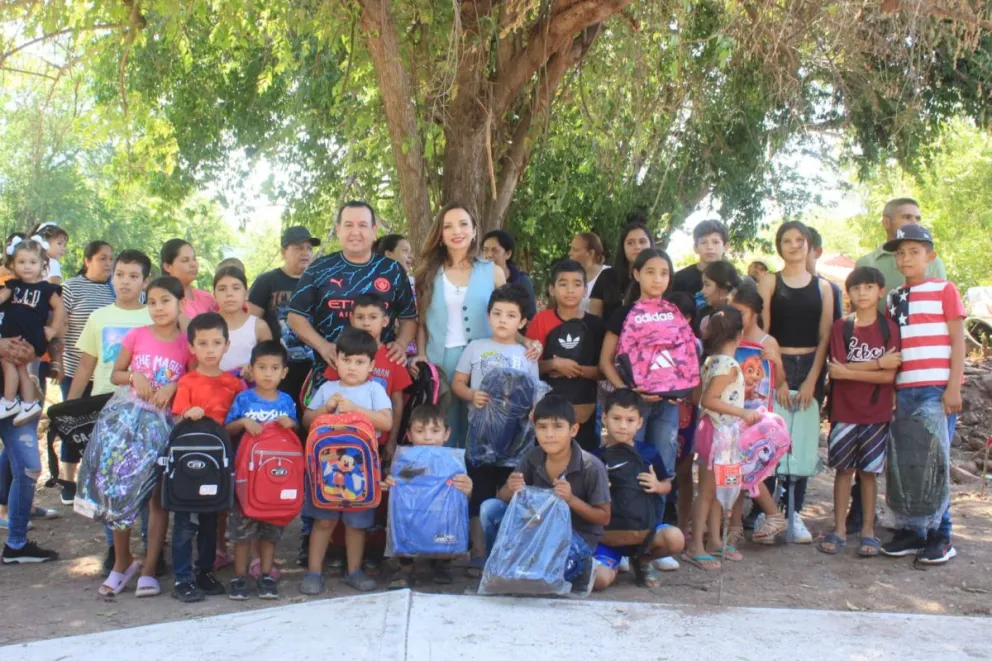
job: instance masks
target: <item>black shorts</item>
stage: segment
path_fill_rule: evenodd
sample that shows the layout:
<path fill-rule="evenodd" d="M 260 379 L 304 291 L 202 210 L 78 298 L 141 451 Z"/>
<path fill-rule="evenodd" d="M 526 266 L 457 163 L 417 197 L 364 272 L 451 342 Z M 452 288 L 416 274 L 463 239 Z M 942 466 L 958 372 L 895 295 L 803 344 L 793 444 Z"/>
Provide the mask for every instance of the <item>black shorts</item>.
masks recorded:
<path fill-rule="evenodd" d="M 469 512 L 470 518 L 478 517 L 481 505 L 484 501 L 495 497 L 499 489 L 503 487 L 515 468 L 496 466 L 474 466 L 470 464 L 467 467 L 467 473 L 472 482 L 472 493 L 469 504 Z"/>

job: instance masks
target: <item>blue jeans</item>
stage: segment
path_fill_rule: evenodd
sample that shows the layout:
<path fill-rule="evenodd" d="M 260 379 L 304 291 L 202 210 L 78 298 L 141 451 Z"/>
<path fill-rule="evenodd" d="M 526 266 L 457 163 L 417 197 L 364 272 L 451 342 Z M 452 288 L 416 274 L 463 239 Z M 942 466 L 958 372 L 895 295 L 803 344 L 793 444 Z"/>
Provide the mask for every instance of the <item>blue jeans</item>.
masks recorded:
<path fill-rule="evenodd" d="M 658 475 L 659 479 L 674 478 L 678 443 L 679 409 L 677 402 L 667 400 L 663 400 L 658 402 L 645 405 L 642 414 L 645 422 L 635 437 L 635 442 L 639 443 L 643 442 L 652 445 L 658 454 L 664 469 L 665 475 Z M 656 514 L 656 524 L 663 523 L 667 496 L 658 496 L 655 506 Z"/>
<path fill-rule="evenodd" d="M 910 414 L 923 404 L 941 401 L 946 388 L 935 386 L 924 386 L 901 389 L 897 391 L 897 413 L 902 414 Z M 921 537 L 926 537 L 929 532 L 933 532 L 941 539 L 950 541 L 952 530 L 952 523 L 948 504 L 935 531 L 929 531 L 925 529 L 920 529 L 916 531 Z M 946 450 L 949 454 L 950 442 L 953 438 L 957 418 L 957 414 L 947 416 L 948 434 Z"/>
<path fill-rule="evenodd" d="M 7 496 L 9 530 L 6 545 L 13 549 L 21 549 L 27 543 L 27 531 L 37 481 L 41 471 L 41 461 L 38 449 L 38 440 L 36 423 L 15 428 L 12 417 L 0 421 L 0 437 L 5 445 L 0 456 L 0 494 Z"/>
<path fill-rule="evenodd" d="M 213 571 L 217 542 L 217 512 L 192 514 L 184 512 L 175 512 L 172 543 L 173 568 L 176 584 L 194 580 L 195 576 L 193 560 L 193 539 L 195 535 L 198 560 L 197 568 L 200 573 Z"/>
<path fill-rule="evenodd" d="M 497 498 L 492 498 L 484 501 L 480 507 L 479 519 L 483 530 L 485 541 L 485 558 L 488 558 L 491 553 L 501 524 L 509 504 Z"/>

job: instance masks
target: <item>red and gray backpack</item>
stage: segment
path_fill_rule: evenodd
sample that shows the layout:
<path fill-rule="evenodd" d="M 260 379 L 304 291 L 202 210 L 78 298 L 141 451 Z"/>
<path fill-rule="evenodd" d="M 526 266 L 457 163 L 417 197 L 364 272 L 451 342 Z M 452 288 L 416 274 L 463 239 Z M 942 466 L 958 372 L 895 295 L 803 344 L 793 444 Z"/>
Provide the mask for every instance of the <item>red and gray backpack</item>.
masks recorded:
<path fill-rule="evenodd" d="M 626 317 L 617 345 L 615 363 L 618 373 L 628 387 L 650 394 L 675 399 L 688 395 L 700 382 L 699 362 L 695 337 L 690 326 L 675 305 L 663 299 L 640 300 L 633 305 Z"/>

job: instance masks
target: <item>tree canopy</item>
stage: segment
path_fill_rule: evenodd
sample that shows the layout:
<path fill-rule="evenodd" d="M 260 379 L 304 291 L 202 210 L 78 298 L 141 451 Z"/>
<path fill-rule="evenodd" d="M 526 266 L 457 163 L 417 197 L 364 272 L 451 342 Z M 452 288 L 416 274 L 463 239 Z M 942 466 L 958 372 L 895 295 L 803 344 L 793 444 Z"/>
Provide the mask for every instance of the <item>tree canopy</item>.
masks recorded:
<path fill-rule="evenodd" d="M 132 220 L 129 234 L 159 221 L 136 210 L 204 221 L 191 197 L 209 187 L 224 208 L 241 211 L 244 183 L 259 162 L 272 166 L 263 192 L 287 205 L 286 220 L 324 231 L 342 199 L 361 196 L 374 202 L 391 230 L 406 230 L 416 246 L 423 240 L 434 209 L 456 199 L 474 209 L 484 230 L 508 224 L 519 235 L 522 257 L 542 265 L 563 253 L 574 230 L 596 229 L 609 244 L 630 214 L 639 214 L 666 237 L 705 201 L 730 225 L 735 241 L 753 240 L 770 205 L 791 218 L 817 195 L 817 182 L 795 175 L 783 155 L 826 156 L 816 141 L 825 134 L 843 140 L 845 158 L 866 177 L 888 161 L 920 172 L 950 117 L 964 116 L 984 127 L 992 80 L 992 8 L 966 0 L 784 3 L 777 0 L 505 0 L 457 0 L 447 4 L 420 0 L 18 0 L 0 5 L 0 67 L 6 103 L 0 112 L 10 162 L 0 165 L 0 208 L 8 225 L 50 218 L 59 196 L 74 195 Z"/>

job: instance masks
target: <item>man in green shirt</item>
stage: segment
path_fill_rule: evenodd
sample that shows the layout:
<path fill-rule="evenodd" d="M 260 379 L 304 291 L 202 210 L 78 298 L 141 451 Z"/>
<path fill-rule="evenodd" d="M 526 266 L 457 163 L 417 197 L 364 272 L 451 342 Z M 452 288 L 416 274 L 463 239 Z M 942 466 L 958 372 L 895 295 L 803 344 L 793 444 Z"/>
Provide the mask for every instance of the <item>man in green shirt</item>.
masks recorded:
<path fill-rule="evenodd" d="M 896 198 L 888 202 L 882 210 L 882 223 L 889 241 L 894 239 L 898 230 L 906 224 L 921 224 L 921 213 L 918 203 L 910 198 Z M 884 275 L 886 291 L 903 286 L 906 280 L 896 267 L 894 254 L 880 248 L 857 260 L 856 267 L 868 266 L 876 268 Z M 926 277 L 943 280 L 947 279 L 945 268 L 938 256 L 927 268 Z M 885 311 L 885 296 L 879 301 L 879 312 L 884 315 Z"/>

